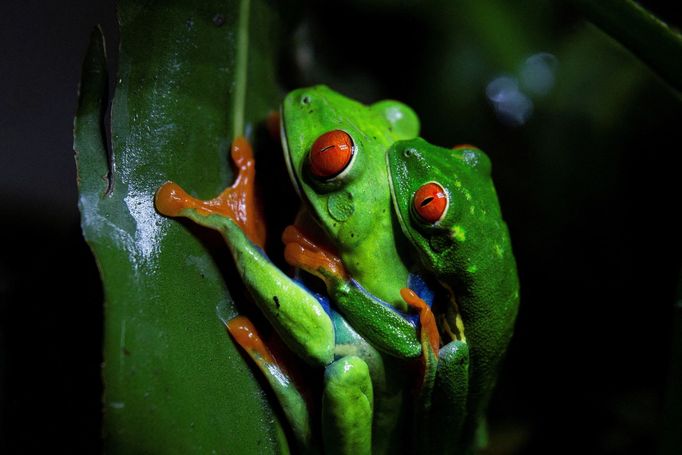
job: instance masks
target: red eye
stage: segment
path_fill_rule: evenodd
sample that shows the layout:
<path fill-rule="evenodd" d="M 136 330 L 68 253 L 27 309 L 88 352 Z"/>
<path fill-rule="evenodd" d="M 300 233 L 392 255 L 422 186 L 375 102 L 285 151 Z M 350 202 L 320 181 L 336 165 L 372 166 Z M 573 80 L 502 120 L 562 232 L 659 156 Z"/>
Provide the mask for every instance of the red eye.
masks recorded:
<path fill-rule="evenodd" d="M 432 182 L 422 185 L 415 193 L 413 201 L 414 210 L 421 219 L 429 223 L 434 223 L 440 220 L 443 216 L 447 208 L 448 202 L 447 195 L 444 189 L 437 183 Z"/>
<path fill-rule="evenodd" d="M 310 169 L 313 175 L 326 179 L 331 178 L 341 173 L 347 167 L 351 160 L 353 155 L 353 141 L 349 134 L 340 130 L 333 130 L 321 135 L 312 145 L 309 157 L 310 165 Z"/>

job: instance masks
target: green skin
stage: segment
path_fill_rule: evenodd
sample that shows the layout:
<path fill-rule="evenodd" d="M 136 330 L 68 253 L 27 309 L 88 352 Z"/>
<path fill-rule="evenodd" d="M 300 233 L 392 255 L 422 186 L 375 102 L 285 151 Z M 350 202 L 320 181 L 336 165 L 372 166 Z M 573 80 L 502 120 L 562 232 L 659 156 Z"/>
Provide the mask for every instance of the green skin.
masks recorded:
<path fill-rule="evenodd" d="M 345 97 L 324 86 L 294 90 L 285 99 L 282 106 L 282 140 L 291 178 L 315 219 L 332 240 L 351 275 L 376 297 L 402 310 L 406 310 L 406 305 L 399 294 L 400 289 L 407 286 L 409 272 L 401 257 L 392 219 L 391 199 L 385 160 L 386 151 L 394 141 L 416 137 L 419 130 L 419 122 L 415 113 L 404 104 L 393 101 L 383 101 L 367 106 Z M 343 130 L 352 137 L 355 147 L 353 160 L 343 173 L 332 179 L 324 180 L 314 176 L 308 170 L 308 155 L 312 144 L 321 135 L 332 130 Z"/>
<path fill-rule="evenodd" d="M 446 311 L 446 324 L 454 329 L 458 313 L 463 325 L 463 334 L 470 353 L 466 418 L 464 423 L 462 447 L 467 448 L 471 446 L 493 389 L 499 366 L 511 337 L 519 303 L 519 283 L 508 230 L 503 220 L 491 176 L 491 166 L 488 157 L 480 150 L 466 146 L 451 150 L 432 145 L 419 138 L 397 142 L 388 150 L 387 158 L 393 200 L 403 231 L 415 248 L 421 263 L 449 291 L 453 301 Z M 413 196 L 421 186 L 430 182 L 437 182 L 445 189 L 449 202 L 443 217 L 434 224 L 422 220 L 413 208 Z"/>

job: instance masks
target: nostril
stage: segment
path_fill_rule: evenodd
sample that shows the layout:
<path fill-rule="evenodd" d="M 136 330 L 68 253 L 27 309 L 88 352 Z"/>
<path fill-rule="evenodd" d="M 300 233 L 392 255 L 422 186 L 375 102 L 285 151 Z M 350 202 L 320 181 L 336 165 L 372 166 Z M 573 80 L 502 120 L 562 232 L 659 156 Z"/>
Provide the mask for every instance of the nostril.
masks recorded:
<path fill-rule="evenodd" d="M 311 100 L 310 96 L 306 95 L 303 95 L 301 99 L 301 103 L 305 105 L 310 104 Z"/>

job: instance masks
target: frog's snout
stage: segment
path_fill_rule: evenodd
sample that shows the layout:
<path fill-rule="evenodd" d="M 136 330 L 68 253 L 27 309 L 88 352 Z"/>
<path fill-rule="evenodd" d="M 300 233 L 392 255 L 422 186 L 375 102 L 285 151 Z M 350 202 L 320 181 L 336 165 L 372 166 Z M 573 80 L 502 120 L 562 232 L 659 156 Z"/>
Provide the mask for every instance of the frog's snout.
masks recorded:
<path fill-rule="evenodd" d="M 408 144 L 401 145 L 395 145 L 390 149 L 388 151 L 386 156 L 389 172 L 392 170 L 396 170 L 399 168 L 406 168 L 406 166 L 412 167 L 412 164 L 407 164 L 415 161 L 419 161 L 421 157 L 419 150 L 413 146 Z"/>

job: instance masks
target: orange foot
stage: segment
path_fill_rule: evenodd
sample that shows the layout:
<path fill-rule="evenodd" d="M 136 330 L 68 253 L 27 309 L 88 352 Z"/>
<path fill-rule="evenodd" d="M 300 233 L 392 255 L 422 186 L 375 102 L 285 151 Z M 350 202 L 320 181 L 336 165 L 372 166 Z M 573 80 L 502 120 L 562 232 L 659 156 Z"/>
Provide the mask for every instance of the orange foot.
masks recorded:
<path fill-rule="evenodd" d="M 302 269 L 323 279 L 328 287 L 332 286 L 334 283 L 348 278 L 348 274 L 339 256 L 333 251 L 331 246 L 324 243 L 321 239 L 317 239 L 313 236 L 304 234 L 297 226 L 289 225 L 283 232 L 282 239 L 285 244 L 285 260 L 291 265 Z"/>
<path fill-rule="evenodd" d="M 187 216 L 188 211 L 203 217 L 218 215 L 232 219 L 245 233 L 253 243 L 263 248 L 265 241 L 265 226 L 261 209 L 256 199 L 254 182 L 255 174 L 255 162 L 250 144 L 246 138 L 240 136 L 235 139 L 231 148 L 231 158 L 237 170 L 238 174 L 233 185 L 227 188 L 218 197 L 206 201 L 197 199 L 191 196 L 174 182 L 167 182 L 158 189 L 155 199 L 156 208 L 161 214 L 172 217 Z"/>
<path fill-rule="evenodd" d="M 262 370 L 267 370 L 267 366 L 276 365 L 277 361 L 262 340 L 258 332 L 252 322 L 246 316 L 238 316 L 226 323 L 227 329 L 235 340 L 257 364 Z"/>

